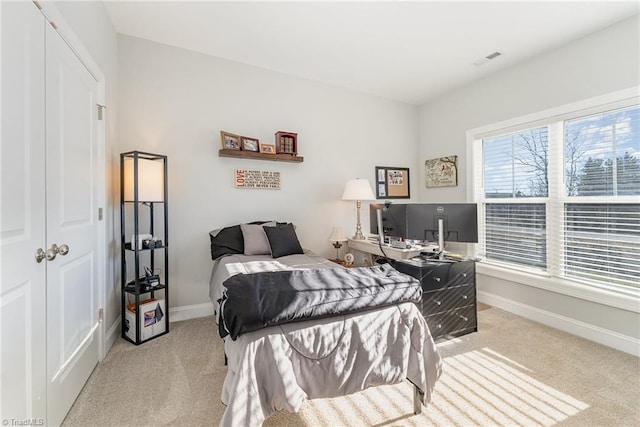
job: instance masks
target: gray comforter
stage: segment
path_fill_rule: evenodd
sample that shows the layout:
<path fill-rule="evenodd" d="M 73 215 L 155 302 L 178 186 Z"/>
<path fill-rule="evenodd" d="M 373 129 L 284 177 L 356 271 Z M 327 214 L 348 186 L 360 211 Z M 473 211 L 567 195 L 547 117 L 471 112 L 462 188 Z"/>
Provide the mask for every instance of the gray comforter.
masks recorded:
<path fill-rule="evenodd" d="M 430 401 L 433 388 L 441 372 L 441 360 L 426 323 L 414 303 L 401 304 L 360 313 L 275 326 L 241 335 L 237 340 L 225 339 L 225 352 L 228 357 L 228 370 L 223 387 L 222 400 L 227 406 L 221 422 L 222 426 L 257 426 L 277 410 L 284 409 L 297 412 L 305 399 L 340 396 L 360 391 L 372 386 L 397 383 L 407 379 L 424 393 L 423 405 Z M 218 260 L 212 273 L 210 294 L 215 301 L 222 296 L 224 279 L 237 273 L 299 268 L 313 269 L 341 267 L 313 254 L 305 254 L 275 259 L 265 256 L 228 256 Z"/>

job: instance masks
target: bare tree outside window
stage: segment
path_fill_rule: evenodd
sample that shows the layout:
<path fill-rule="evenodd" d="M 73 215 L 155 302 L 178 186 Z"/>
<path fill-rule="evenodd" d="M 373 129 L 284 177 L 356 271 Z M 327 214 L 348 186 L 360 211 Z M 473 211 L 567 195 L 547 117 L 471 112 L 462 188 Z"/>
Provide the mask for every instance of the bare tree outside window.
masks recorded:
<path fill-rule="evenodd" d="M 527 154 L 527 156 L 517 157 L 514 160 L 518 163 L 528 168 L 532 171 L 533 177 L 528 183 L 531 197 L 547 197 L 549 186 L 549 158 L 548 149 L 547 132 L 542 132 L 532 129 L 527 132 L 520 133 L 516 136 L 520 139 L 519 145 Z"/>

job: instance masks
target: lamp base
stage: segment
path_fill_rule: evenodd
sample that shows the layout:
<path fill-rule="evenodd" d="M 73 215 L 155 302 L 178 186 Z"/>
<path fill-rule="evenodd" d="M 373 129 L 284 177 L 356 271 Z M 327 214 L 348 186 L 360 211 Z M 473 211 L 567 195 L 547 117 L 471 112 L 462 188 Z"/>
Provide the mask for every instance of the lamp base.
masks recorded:
<path fill-rule="evenodd" d="M 339 250 L 342 246 L 342 243 L 341 243 L 337 241 L 332 244 L 333 246 L 336 250 L 336 260 L 339 260 Z"/>
<path fill-rule="evenodd" d="M 365 240 L 365 237 L 362 232 L 360 217 L 361 203 L 360 199 L 356 201 L 357 218 L 356 231 L 354 236 L 353 237 L 354 240 Z"/>
<path fill-rule="evenodd" d="M 366 238 L 360 230 L 358 230 L 354 236 L 351 238 L 354 240 L 366 240 Z"/>

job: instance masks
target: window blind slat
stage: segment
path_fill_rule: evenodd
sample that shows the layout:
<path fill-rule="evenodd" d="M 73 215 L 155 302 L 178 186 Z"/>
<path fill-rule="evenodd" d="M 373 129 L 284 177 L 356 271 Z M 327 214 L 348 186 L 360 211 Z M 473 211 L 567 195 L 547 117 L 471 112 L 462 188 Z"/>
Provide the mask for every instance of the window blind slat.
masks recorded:
<path fill-rule="evenodd" d="M 485 226 L 485 256 L 489 259 L 514 263 L 522 266 L 546 267 L 546 217 L 544 204 L 487 203 L 484 210 Z"/>
<path fill-rule="evenodd" d="M 640 282 L 640 204 L 636 205 L 613 203 L 566 203 L 564 228 L 566 238 L 563 268 L 567 277 L 580 278 L 587 275 L 591 278 L 609 282 L 634 286 L 639 286 Z"/>

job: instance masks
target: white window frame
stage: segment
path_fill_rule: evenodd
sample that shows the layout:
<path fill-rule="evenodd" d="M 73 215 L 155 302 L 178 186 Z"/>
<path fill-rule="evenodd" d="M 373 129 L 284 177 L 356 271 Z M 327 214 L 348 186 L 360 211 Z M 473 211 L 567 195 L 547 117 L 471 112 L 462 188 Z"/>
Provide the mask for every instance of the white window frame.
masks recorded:
<path fill-rule="evenodd" d="M 475 183 L 482 179 L 482 147 L 481 140 L 488 137 L 518 131 L 525 127 L 531 128 L 547 124 L 551 121 L 555 122 L 640 103 L 640 87 L 633 87 L 604 95 L 484 126 L 468 130 L 466 134 L 470 172 L 467 176 L 467 202 L 478 203 L 482 197 L 476 190 Z M 477 263 L 477 273 L 586 300 L 634 312 L 640 313 L 640 289 L 620 286 L 589 284 L 558 277 L 558 270 L 562 264 L 561 251 L 549 245 L 549 239 L 547 239 L 547 272 L 534 269 L 516 269 L 494 262 L 481 261 Z M 518 199 L 513 202 L 524 203 L 546 201 L 548 207 L 550 203 L 578 202 L 575 198 L 558 198 L 552 191 L 559 191 L 559 187 L 555 187 L 551 185 L 549 189 L 549 201 L 545 198 Z M 559 173 L 557 168 L 563 168 L 563 150 L 550 144 L 549 149 L 550 163 L 551 173 Z M 547 233 L 563 233 L 560 218 L 548 219 Z M 483 238 L 484 210 L 478 208 L 479 240 Z M 563 131 L 551 125 L 549 129 L 550 134 Z M 562 215 L 563 209 L 555 209 L 555 215 Z M 478 256 L 478 245 L 474 245 L 474 256 Z M 588 197 L 581 197 L 580 201 L 589 201 Z M 638 200 L 631 197 L 625 197 L 620 199 Z"/>

